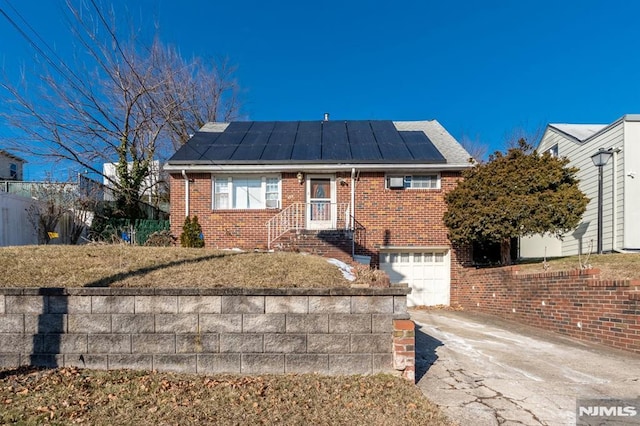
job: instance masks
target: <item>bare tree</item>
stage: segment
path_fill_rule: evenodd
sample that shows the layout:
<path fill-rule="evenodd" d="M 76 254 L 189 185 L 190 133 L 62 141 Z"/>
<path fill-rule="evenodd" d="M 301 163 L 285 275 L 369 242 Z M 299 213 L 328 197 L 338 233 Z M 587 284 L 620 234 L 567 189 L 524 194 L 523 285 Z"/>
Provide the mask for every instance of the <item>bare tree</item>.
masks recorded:
<path fill-rule="evenodd" d="M 125 38 L 118 31 L 114 11 L 107 13 L 95 0 L 83 1 L 75 4 L 67 0 L 67 25 L 77 45 L 76 52 L 83 52 L 77 66 L 72 67 L 46 46 L 29 40 L 38 52 L 40 60 L 32 75 L 25 75 L 17 85 L 5 79 L 1 84 L 13 108 L 2 116 L 8 125 L 20 134 L 11 147 L 17 151 L 57 161 L 71 161 L 86 170 L 102 175 L 101 163 L 116 162 L 116 178 L 105 176 L 114 189 L 120 214 L 127 217 L 138 217 L 142 214 L 138 208 L 144 182 L 151 172 L 151 163 L 155 158 L 164 159 L 206 121 L 235 118 L 239 111 L 237 83 L 234 78 L 234 68 L 223 62 L 208 63 L 198 58 L 188 61 L 184 60 L 176 49 L 162 44 L 157 37 L 147 46 L 135 34 Z"/>
<path fill-rule="evenodd" d="M 470 155 L 473 160 L 478 163 L 484 162 L 488 154 L 488 145 L 482 143 L 478 138 L 472 139 L 466 135 L 463 135 L 460 141 L 461 144 Z"/>
<path fill-rule="evenodd" d="M 238 100 L 238 84 L 234 76 L 237 67 L 230 65 L 228 58 L 206 60 L 199 58 L 194 58 L 191 62 L 187 63 L 175 48 L 163 46 L 155 42 L 152 52 L 158 63 L 162 65 L 162 98 L 164 104 L 173 105 L 178 107 L 164 110 L 167 124 L 166 133 L 173 143 L 173 148 L 177 149 L 188 140 L 190 136 L 208 122 L 213 121 L 229 121 L 238 117 L 240 113 L 240 104 Z"/>
<path fill-rule="evenodd" d="M 525 153 L 530 153 L 537 148 L 536 147 L 544 132 L 544 125 L 540 125 L 532 130 L 528 130 L 523 127 L 515 127 L 505 134 L 504 143 L 506 152 L 511 149 L 519 149 L 521 150 L 526 149 Z M 525 141 L 525 146 L 520 142 Z"/>

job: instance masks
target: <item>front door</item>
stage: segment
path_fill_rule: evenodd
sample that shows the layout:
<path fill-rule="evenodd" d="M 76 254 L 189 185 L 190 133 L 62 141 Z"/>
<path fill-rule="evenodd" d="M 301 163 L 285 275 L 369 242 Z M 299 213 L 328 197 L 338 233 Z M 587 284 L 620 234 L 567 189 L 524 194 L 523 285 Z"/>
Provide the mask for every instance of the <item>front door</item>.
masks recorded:
<path fill-rule="evenodd" d="M 336 213 L 335 194 L 335 183 L 333 177 L 308 176 L 307 183 L 307 229 L 328 229 L 335 228 Z"/>

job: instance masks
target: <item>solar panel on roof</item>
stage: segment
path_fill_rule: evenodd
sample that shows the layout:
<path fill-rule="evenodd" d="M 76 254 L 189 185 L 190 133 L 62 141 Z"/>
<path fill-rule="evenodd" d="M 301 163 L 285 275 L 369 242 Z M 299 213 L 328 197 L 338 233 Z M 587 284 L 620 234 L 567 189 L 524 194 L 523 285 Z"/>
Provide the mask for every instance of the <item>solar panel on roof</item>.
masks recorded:
<path fill-rule="evenodd" d="M 291 157 L 291 160 L 312 161 L 321 159 L 321 122 L 317 121 L 307 121 L 303 122 L 299 122 L 298 130 L 295 141 Z"/>
<path fill-rule="evenodd" d="M 266 144 L 269 138 L 273 131 L 275 124 L 274 122 L 254 122 L 246 133 L 242 141 L 242 144 Z"/>
<path fill-rule="evenodd" d="M 232 154 L 231 160 L 238 161 L 245 160 L 249 158 L 257 160 L 261 158 L 274 127 L 274 122 L 253 122 L 249 129 L 245 133 L 244 137 L 242 138 L 238 147 Z"/>
<path fill-rule="evenodd" d="M 264 151 L 263 152 L 261 159 L 265 161 L 286 160 L 290 160 L 292 155 L 293 148 L 298 126 L 298 122 L 275 122 L 274 127 Z"/>
<path fill-rule="evenodd" d="M 197 132 L 183 145 L 178 150 L 171 158 L 172 161 L 176 161 L 199 160 L 204 157 L 211 144 L 221 134 L 219 133 Z"/>
<path fill-rule="evenodd" d="M 214 161 L 218 162 L 223 161 L 230 160 L 242 141 L 251 126 L 252 122 L 232 122 L 212 143 L 210 147 L 205 154 L 205 160 Z"/>
<path fill-rule="evenodd" d="M 414 158 L 422 160 L 426 162 L 439 163 L 444 163 L 447 161 L 423 131 L 400 131 L 399 134 L 405 142 L 407 147 L 411 152 Z"/>
<path fill-rule="evenodd" d="M 400 136 L 394 124 L 390 121 L 372 121 L 371 124 L 375 136 L 380 150 L 384 159 L 394 161 L 408 161 L 413 160 L 413 157 Z"/>
<path fill-rule="evenodd" d="M 170 162 L 194 162 L 261 164 L 283 162 L 318 162 L 337 163 L 342 162 L 365 163 L 387 163 L 391 162 L 406 163 L 414 162 L 443 163 L 447 161 L 423 131 L 398 131 L 392 121 L 303 121 L 301 122 L 234 122 L 229 124 L 223 132 L 198 132 L 171 157 Z"/>
<path fill-rule="evenodd" d="M 347 121 L 347 132 L 351 150 L 351 157 L 353 161 L 362 161 L 366 160 L 373 161 L 377 161 L 382 160 L 382 156 L 378 147 L 371 125 L 369 121 Z"/>
<path fill-rule="evenodd" d="M 337 121 L 326 121 L 322 123 L 322 159 L 327 160 L 351 160 L 351 153 L 347 136 L 347 131 L 345 122 Z"/>

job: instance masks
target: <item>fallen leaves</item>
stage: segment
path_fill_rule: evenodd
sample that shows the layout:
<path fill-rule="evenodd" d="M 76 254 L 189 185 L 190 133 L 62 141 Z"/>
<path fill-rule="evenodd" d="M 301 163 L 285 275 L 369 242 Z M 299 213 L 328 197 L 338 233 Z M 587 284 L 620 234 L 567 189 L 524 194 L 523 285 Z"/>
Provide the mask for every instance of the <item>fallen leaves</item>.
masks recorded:
<path fill-rule="evenodd" d="M 446 425 L 446 422 L 434 422 L 440 415 L 436 408 L 430 405 L 415 386 L 399 378 L 386 375 L 333 377 L 314 375 L 250 376 L 217 375 L 213 376 L 194 376 L 165 373 L 118 370 L 104 371 L 63 368 L 48 370 L 21 369 L 4 372 L 0 381 L 0 424 L 32 424 L 45 423 L 106 425 L 117 424 L 236 424 L 240 421 L 244 424 L 357 424 L 414 425 L 421 424 Z"/>

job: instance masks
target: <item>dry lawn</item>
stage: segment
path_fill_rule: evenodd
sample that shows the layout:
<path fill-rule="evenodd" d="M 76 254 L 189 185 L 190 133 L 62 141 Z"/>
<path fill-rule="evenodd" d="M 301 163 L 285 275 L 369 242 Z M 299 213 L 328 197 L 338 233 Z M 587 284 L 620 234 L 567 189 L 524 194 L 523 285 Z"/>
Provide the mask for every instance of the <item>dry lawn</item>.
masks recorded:
<path fill-rule="evenodd" d="M 423 425 L 440 426 L 451 425 L 436 407 L 425 399 L 418 388 L 405 380 L 388 375 L 331 377 L 311 375 L 255 376 L 201 376 L 125 371 L 97 371 L 62 368 L 51 370 L 20 370 L 0 371 L 0 424 L 85 424 L 89 425 L 150 424 L 177 425 L 256 425 L 260 424 L 305 425 Z"/>
<path fill-rule="evenodd" d="M 47 246 L 0 247 L 0 287 L 191 287 L 200 288 L 223 287 L 347 287 L 354 283 L 345 279 L 339 269 L 322 257 L 292 253 L 243 253 L 198 249 L 129 246 L 121 245 Z"/>
<path fill-rule="evenodd" d="M 640 253 L 634 253 L 624 254 L 617 253 L 610 254 L 583 256 L 579 257 L 575 256 L 551 259 L 547 260 L 548 267 L 546 272 L 554 272 L 579 269 L 581 264 L 600 270 L 600 278 L 606 280 L 617 280 L 640 279 Z M 544 263 L 542 259 L 536 259 L 521 263 L 517 265 L 522 272 L 527 273 L 540 273 L 545 271 L 544 267 Z"/>
<path fill-rule="evenodd" d="M 195 287 L 200 288 L 223 287 L 347 287 L 353 284 L 367 284 L 379 277 L 371 272 L 362 270 L 356 283 L 346 280 L 338 269 L 321 257 L 294 253 L 241 253 L 215 250 L 132 246 L 117 243 L 116 245 L 50 246 L 0 247 L 0 287 L 154 287 Z M 613 254 L 565 257 L 547 260 L 548 272 L 579 269 L 582 263 L 601 270 L 601 278 L 607 280 L 630 279 L 640 279 L 640 253 L 634 254 Z M 518 264 L 520 270 L 526 273 L 545 272 L 543 259 L 535 259 Z"/>

